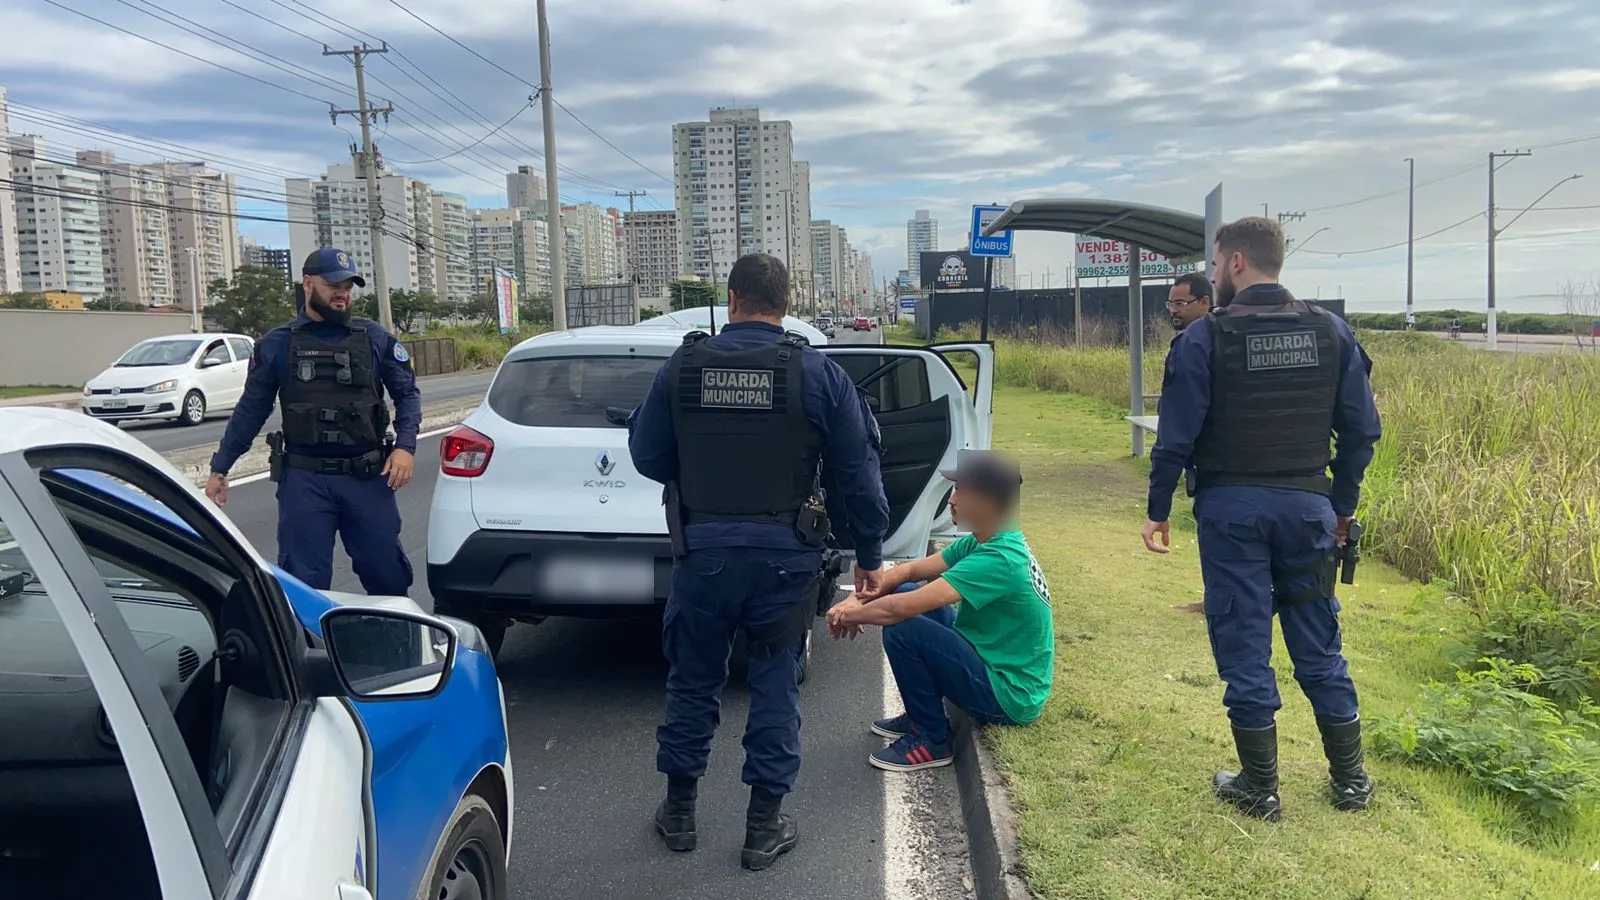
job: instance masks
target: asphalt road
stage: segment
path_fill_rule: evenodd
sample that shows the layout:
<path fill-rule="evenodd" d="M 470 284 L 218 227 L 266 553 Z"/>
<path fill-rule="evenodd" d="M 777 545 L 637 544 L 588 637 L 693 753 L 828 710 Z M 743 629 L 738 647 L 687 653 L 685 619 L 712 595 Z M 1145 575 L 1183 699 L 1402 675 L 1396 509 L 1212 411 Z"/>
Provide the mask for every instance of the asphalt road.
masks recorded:
<path fill-rule="evenodd" d="M 137 422 L 123 423 L 120 427 L 159 452 L 168 452 L 200 446 L 215 446 L 220 443 L 229 417 L 229 413 L 211 413 L 201 425 L 189 427 L 161 422 Z M 436 376 L 419 379 L 425 405 L 443 401 L 481 397 L 493 377 L 493 369 Z M 275 429 L 279 420 L 278 412 L 275 407 L 261 433 L 265 434 Z"/>
<path fill-rule="evenodd" d="M 665 668 L 659 649 L 659 619 L 636 622 L 554 620 L 511 628 L 498 664 L 508 701 L 517 793 L 517 818 L 512 865 L 514 898 L 627 898 L 729 900 L 766 896 L 823 900 L 963 898 L 968 869 L 953 768 L 894 776 L 869 767 L 865 756 L 885 743 L 866 728 L 872 719 L 901 711 L 888 678 L 876 629 L 853 642 L 832 642 L 818 626 L 811 676 L 802 691 L 804 763 L 795 793 L 784 807 L 799 818 L 801 845 L 769 870 L 753 874 L 738 867 L 747 790 L 739 781 L 747 694 L 741 681 L 732 679 L 723 696 L 722 722 L 699 796 L 700 849 L 677 855 L 661 847 L 649 819 L 664 790 L 664 778 L 655 771 L 655 729 L 663 716 Z M 415 480 L 400 492 L 404 544 L 417 573 L 413 596 L 426 610 L 433 606 L 425 578 L 427 512 L 438 469 L 439 436 L 420 441 Z M 268 559 L 276 556 L 275 506 L 269 481 L 234 486 L 226 511 Z M 333 587 L 362 591 L 341 550 Z M 881 332 L 839 332 L 836 343 L 880 343 Z"/>

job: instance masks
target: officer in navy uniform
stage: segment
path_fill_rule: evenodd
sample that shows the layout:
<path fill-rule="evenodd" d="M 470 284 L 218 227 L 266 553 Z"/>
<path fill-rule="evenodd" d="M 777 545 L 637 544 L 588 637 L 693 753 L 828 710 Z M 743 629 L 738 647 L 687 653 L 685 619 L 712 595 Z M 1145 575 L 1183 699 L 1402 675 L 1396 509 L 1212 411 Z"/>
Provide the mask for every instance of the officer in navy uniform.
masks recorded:
<path fill-rule="evenodd" d="M 275 451 L 274 478 L 277 482 L 279 566 L 310 586 L 324 590 L 331 587 L 335 533 L 339 536 L 368 595 L 406 595 L 414 579 L 411 564 L 400 542 L 401 522 L 395 491 L 411 480 L 421 412 L 421 396 L 406 347 L 374 320 L 351 316 L 351 285 L 366 287 L 345 251 L 321 247 L 306 258 L 301 272 L 305 303 L 293 323 L 270 330 L 256 343 L 244 392 L 229 421 L 218 451 L 213 456 L 206 494 L 221 507 L 227 501 L 229 468 L 250 448 L 277 400 L 282 412 L 281 455 Z M 385 389 L 395 404 L 393 446 L 385 439 L 391 417 L 383 396 Z M 279 443 L 279 435 L 272 435 L 268 446 Z"/>
<path fill-rule="evenodd" d="M 665 723 L 658 730 L 657 768 L 668 777 L 667 796 L 655 813 L 655 826 L 669 848 L 689 851 L 697 844 L 694 814 L 698 780 L 705 772 L 736 631 L 744 628 L 749 644 L 748 680 L 750 703 L 742 781 L 751 787 L 741 865 L 762 870 L 796 845 L 798 832 L 792 816 L 780 812 L 782 797 L 791 792 L 801 761 L 798 675 L 805 633 L 811 628 L 830 512 L 845 521 L 856 552 L 855 581 L 862 588 L 877 585 L 889 515 L 880 472 L 881 438 L 865 398 L 840 366 L 782 327 L 790 292 L 785 264 L 768 253 L 739 257 L 728 275 L 727 323 L 715 337 L 693 331 L 661 370 L 629 423 L 631 458 L 639 474 L 666 485 L 669 527 L 682 541 L 663 620 L 663 650 L 669 664 Z M 819 484 L 827 493 L 826 503 L 816 503 Z"/>
<path fill-rule="evenodd" d="M 1252 217 L 1222 226 L 1215 236 L 1216 309 L 1199 325 L 1185 330 L 1172 351 L 1172 375 L 1159 400 L 1160 431 L 1152 451 L 1145 544 L 1153 552 L 1168 553 L 1170 511 L 1178 478 L 1187 465 L 1196 469 L 1195 508 L 1209 634 L 1242 771 L 1218 773 L 1212 785 L 1217 795 L 1249 814 L 1274 821 L 1280 817 L 1275 716 L 1281 705 L 1271 661 L 1273 616 L 1278 616 L 1297 682 L 1313 706 L 1329 768 L 1333 804 L 1344 811 L 1365 809 L 1374 786 L 1364 766 L 1357 696 L 1344 656 L 1334 587 L 1335 547 L 1344 545 L 1358 502 L 1360 485 L 1382 432 L 1368 377 L 1368 365 L 1345 321 L 1317 306 L 1296 299 L 1277 281 L 1284 259 L 1283 230 L 1271 219 Z"/>

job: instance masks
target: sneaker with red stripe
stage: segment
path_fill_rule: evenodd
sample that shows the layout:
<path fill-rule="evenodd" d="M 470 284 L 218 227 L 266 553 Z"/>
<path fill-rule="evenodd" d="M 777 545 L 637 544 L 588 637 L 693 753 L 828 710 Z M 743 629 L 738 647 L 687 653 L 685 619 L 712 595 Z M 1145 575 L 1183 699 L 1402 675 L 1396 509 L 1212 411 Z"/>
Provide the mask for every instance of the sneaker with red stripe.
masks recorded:
<path fill-rule="evenodd" d="M 953 753 L 947 744 L 933 744 L 914 731 L 900 737 L 888 746 L 869 755 L 869 763 L 878 768 L 891 771 L 911 771 L 948 765 L 953 761 Z"/>

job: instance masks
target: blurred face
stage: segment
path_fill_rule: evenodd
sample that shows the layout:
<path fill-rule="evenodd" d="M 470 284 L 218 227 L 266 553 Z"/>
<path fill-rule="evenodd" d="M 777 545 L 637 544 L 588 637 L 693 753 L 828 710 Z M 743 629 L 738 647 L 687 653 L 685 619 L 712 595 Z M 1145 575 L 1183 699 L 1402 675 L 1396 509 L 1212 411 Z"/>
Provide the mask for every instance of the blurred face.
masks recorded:
<path fill-rule="evenodd" d="M 1177 330 L 1182 331 L 1195 321 L 1204 316 L 1210 305 L 1207 299 L 1194 297 L 1189 286 L 1185 284 L 1175 284 L 1169 292 L 1167 306 L 1173 325 Z"/>
<path fill-rule="evenodd" d="M 958 484 L 951 496 L 950 505 L 952 520 L 955 524 L 970 530 L 978 530 L 998 524 L 1003 518 L 1000 503 L 992 498 L 969 488 L 964 489 Z"/>
<path fill-rule="evenodd" d="M 335 284 L 327 281 L 319 276 L 306 275 L 303 279 L 303 286 L 307 301 L 307 308 L 315 313 L 314 317 L 329 322 L 344 323 L 351 316 L 351 297 L 354 281 L 345 281 Z"/>
<path fill-rule="evenodd" d="M 1237 294 L 1235 276 L 1243 270 L 1244 265 L 1243 254 L 1236 252 L 1225 255 L 1219 246 L 1214 250 L 1212 282 L 1214 287 L 1215 302 L 1218 307 L 1227 307 Z"/>

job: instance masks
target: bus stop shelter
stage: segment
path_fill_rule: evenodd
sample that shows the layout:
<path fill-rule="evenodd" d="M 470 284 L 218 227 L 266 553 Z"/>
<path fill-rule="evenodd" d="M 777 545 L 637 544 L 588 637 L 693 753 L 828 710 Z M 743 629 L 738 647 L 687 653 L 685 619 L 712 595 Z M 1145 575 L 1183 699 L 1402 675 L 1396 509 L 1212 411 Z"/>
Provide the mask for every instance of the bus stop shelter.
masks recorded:
<path fill-rule="evenodd" d="M 1145 431 L 1155 431 L 1154 417 L 1145 416 L 1143 373 L 1144 322 L 1140 265 L 1136 264 L 1144 250 L 1152 251 L 1177 264 L 1203 261 L 1209 244 L 1207 217 L 1168 208 L 1100 199 L 1034 199 L 1017 201 L 983 230 L 986 235 L 1007 231 L 1052 231 L 1116 241 L 1130 245 L 1129 285 L 1130 413 L 1132 455 L 1143 456 Z"/>

